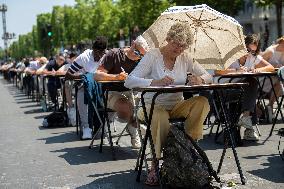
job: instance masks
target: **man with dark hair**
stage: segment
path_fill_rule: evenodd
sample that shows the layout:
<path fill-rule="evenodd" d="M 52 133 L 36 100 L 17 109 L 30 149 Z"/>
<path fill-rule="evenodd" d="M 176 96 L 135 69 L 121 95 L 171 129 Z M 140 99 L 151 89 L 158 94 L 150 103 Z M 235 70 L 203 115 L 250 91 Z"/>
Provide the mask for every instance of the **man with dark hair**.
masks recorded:
<path fill-rule="evenodd" d="M 64 56 L 61 54 L 57 54 L 54 60 L 50 60 L 45 67 L 43 74 L 51 75 L 55 75 L 57 70 L 63 66 L 65 64 L 66 64 Z M 57 89 L 61 88 L 60 79 L 56 77 L 50 77 L 49 76 L 47 85 L 48 91 L 48 93 L 51 99 L 52 103 L 54 103 L 55 106 L 57 102 L 56 98 L 57 94 Z"/>
<path fill-rule="evenodd" d="M 106 55 L 102 58 L 101 62 L 102 64 L 96 72 L 95 79 L 98 80 L 125 80 L 128 74 L 135 68 L 139 61 L 149 48 L 147 43 L 145 39 L 140 35 L 135 41 L 133 41 L 130 47 L 121 48 L 117 49 L 117 48 L 109 50 Z M 137 124 L 133 115 L 133 110 L 132 93 L 128 91 L 123 93 L 114 91 L 109 93 L 108 100 L 108 107 L 116 111 L 119 118 L 127 122 L 127 130 L 131 136 L 131 143 L 133 148 L 140 148 L 141 145 L 137 130 Z"/>
<path fill-rule="evenodd" d="M 94 42 L 92 48 L 92 50 L 88 49 L 78 56 L 71 65 L 66 74 L 65 78 L 68 79 L 80 79 L 82 75 L 82 74 L 89 73 L 93 73 L 96 71 L 100 64 L 100 60 L 105 53 L 105 51 L 107 47 L 107 38 L 103 36 L 98 36 Z M 81 86 L 80 86 L 78 91 L 77 98 L 78 107 L 80 118 L 80 122 L 82 127 L 83 133 L 82 139 L 90 139 L 92 138 L 92 134 L 88 121 L 88 109 L 87 104 L 84 104 L 84 89 L 83 85 Z"/>

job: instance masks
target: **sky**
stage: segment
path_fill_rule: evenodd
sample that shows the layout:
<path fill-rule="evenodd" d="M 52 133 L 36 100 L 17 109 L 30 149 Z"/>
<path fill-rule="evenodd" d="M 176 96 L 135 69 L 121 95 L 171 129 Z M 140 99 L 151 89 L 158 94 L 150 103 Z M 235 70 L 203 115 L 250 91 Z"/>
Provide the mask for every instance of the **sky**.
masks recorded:
<path fill-rule="evenodd" d="M 11 33 L 15 33 L 17 38 L 20 34 L 25 34 L 32 31 L 32 26 L 36 24 L 36 19 L 37 15 L 43 13 L 52 12 L 52 7 L 56 5 L 71 5 L 71 6 L 75 5 L 75 0 L 0 0 L 1 6 L 3 3 L 7 5 L 6 20 L 6 24 L 7 32 Z M 1 18 L 0 19 L 0 47 L 4 48 L 4 43 L 2 38 L 3 34 L 3 32 L 2 13 L 0 13 Z M 9 44 L 11 44 L 11 41 L 9 41 Z"/>

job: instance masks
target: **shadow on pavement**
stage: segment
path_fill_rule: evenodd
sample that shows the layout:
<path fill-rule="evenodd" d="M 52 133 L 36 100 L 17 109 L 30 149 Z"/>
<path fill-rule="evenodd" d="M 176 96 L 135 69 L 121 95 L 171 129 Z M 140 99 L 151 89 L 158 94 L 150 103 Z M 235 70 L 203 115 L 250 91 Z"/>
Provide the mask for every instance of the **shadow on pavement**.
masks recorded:
<path fill-rule="evenodd" d="M 37 139 L 40 140 L 45 140 L 45 144 L 47 144 L 62 143 L 78 141 L 78 137 L 75 132 L 71 131 L 69 132 L 65 132 L 62 134 L 58 135 L 45 138 Z M 50 129 L 48 128 L 44 129 L 42 130 L 45 130 Z"/>
<path fill-rule="evenodd" d="M 34 119 L 43 119 L 48 115 L 41 115 L 39 116 L 35 116 Z M 40 129 L 42 129 L 41 127 Z"/>
<path fill-rule="evenodd" d="M 132 159 L 136 159 L 137 157 L 137 152 L 129 150 L 129 147 L 115 147 L 116 160 L 113 160 L 110 146 L 103 146 L 103 152 L 99 154 L 99 145 L 97 145 L 90 149 L 89 150 L 88 146 L 75 147 L 60 149 L 61 150 L 50 151 L 53 152 L 62 152 L 65 154 L 57 156 L 64 159 L 71 165 L 78 165 L 94 163 L 106 162 L 111 161 L 115 161 Z"/>
<path fill-rule="evenodd" d="M 26 111 L 24 111 L 25 114 L 29 114 L 38 113 L 42 113 L 43 112 L 42 108 L 37 108 L 39 109 L 34 109 Z"/>
<path fill-rule="evenodd" d="M 31 103 L 35 103 L 33 102 L 32 101 L 30 98 L 29 100 L 23 99 L 23 101 L 21 101 L 17 99 L 16 98 L 16 103 L 18 104 Z"/>
<path fill-rule="evenodd" d="M 154 188 L 152 189 L 160 188 L 159 186 L 153 187 L 149 187 L 144 184 L 144 177 L 142 173 L 141 178 L 141 182 L 136 182 L 136 178 L 137 174 L 138 173 L 133 170 L 128 170 L 124 171 L 114 172 L 102 174 L 96 174 L 88 176 L 93 178 L 97 179 L 92 182 L 88 184 L 77 187 L 76 189 L 97 189 L 101 188 L 106 189 L 114 189 L 118 188 L 129 189 L 143 189 L 141 188 L 147 189 Z"/>
<path fill-rule="evenodd" d="M 262 169 L 252 170 L 254 171 L 247 171 L 250 173 L 256 176 L 270 181 L 276 183 L 283 183 L 284 181 L 284 163 L 280 157 L 280 155 L 278 154 L 273 154 L 269 155 L 265 155 L 251 156 L 245 157 L 243 158 L 252 159 L 257 159 L 261 157 L 265 156 L 269 157 L 267 159 L 268 162 L 264 163 L 261 163 L 262 167 L 263 165 Z"/>
<path fill-rule="evenodd" d="M 20 108 L 28 108 L 41 107 L 39 104 L 31 104 L 33 105 L 20 106 Z"/>

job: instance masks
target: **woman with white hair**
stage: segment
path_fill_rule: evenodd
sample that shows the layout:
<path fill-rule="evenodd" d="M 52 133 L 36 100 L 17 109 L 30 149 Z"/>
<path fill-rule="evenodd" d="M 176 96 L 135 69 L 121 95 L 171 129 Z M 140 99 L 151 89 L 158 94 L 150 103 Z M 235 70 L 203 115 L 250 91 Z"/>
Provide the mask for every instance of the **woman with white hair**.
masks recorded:
<path fill-rule="evenodd" d="M 138 65 L 131 73 L 125 81 L 125 86 L 128 88 L 154 86 L 163 86 L 185 84 L 188 79 L 188 85 L 195 85 L 212 82 L 212 77 L 208 72 L 197 63 L 193 63 L 192 59 L 184 52 L 192 43 L 192 36 L 189 25 L 181 23 L 177 23 L 170 28 L 167 34 L 166 40 L 167 44 L 161 48 L 152 49 L 143 57 Z M 157 97 L 151 124 L 151 133 L 153 140 L 157 157 L 160 158 L 163 145 L 164 145 L 170 127 L 169 118 L 186 118 L 185 125 L 185 132 L 195 140 L 202 139 L 203 123 L 210 109 L 208 101 L 205 97 L 199 96 L 193 97 L 187 100 L 184 100 L 183 93 L 168 93 L 160 95 Z M 155 172 L 155 162 L 152 162 L 152 167 L 147 177 L 146 184 L 151 185 L 158 185 L 158 179 Z M 147 112 L 149 112 L 151 101 L 154 94 L 152 93 L 146 93 L 145 98 Z M 144 118 L 142 107 L 138 112 L 138 117 L 143 120 Z M 187 77 L 188 72 L 192 73 Z"/>

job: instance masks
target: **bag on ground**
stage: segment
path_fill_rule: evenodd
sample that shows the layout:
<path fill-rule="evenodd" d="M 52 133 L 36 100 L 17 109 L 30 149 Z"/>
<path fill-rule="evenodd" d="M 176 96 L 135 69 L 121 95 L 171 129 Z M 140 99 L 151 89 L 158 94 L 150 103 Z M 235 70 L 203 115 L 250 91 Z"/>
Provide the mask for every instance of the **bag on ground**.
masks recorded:
<path fill-rule="evenodd" d="M 52 113 L 46 116 L 43 121 L 43 127 L 49 128 L 52 127 L 63 127 L 68 125 L 68 120 L 67 113 L 65 112 L 52 112 Z"/>
<path fill-rule="evenodd" d="M 172 126 L 169 132 L 168 136 L 163 152 L 163 162 L 160 175 L 162 183 L 172 188 L 187 188 L 191 189 L 210 188 L 210 182 L 212 179 L 210 176 L 210 172 L 213 170 L 208 169 L 208 163 L 210 163 L 207 157 L 205 161 L 203 157 L 206 156 L 199 146 L 182 130 L 181 130 L 175 126 Z M 203 153 L 197 152 L 201 150 Z M 196 147 L 200 148 L 197 151 Z"/>

